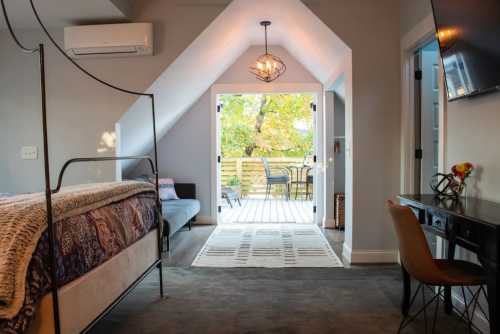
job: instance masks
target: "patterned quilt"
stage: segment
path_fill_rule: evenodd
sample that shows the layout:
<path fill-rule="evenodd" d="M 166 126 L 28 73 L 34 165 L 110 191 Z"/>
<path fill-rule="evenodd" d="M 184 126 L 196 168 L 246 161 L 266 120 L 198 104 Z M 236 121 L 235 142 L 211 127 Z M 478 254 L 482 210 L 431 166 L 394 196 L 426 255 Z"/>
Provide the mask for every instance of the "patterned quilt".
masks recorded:
<path fill-rule="evenodd" d="M 62 286 L 82 276 L 106 261 L 144 236 L 156 226 L 156 209 L 154 193 L 142 193 L 92 211 L 60 221 L 56 225 L 56 245 L 57 279 L 58 286 Z M 8 320 L 0 319 L 0 333 L 22 333 L 26 331 L 34 315 L 37 305 L 45 294 L 50 292 L 51 282 L 49 268 L 49 247 L 47 231 L 44 233 L 38 243 L 28 268 L 25 300 L 22 309 L 15 318 Z"/>

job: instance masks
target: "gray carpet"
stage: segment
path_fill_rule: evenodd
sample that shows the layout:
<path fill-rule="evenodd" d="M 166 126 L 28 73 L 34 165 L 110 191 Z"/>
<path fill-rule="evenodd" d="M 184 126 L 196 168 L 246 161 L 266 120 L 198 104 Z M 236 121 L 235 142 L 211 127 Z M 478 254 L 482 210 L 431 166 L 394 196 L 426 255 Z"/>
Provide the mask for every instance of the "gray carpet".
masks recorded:
<path fill-rule="evenodd" d="M 216 334 L 241 333 L 396 333 L 400 319 L 399 308 L 401 287 L 399 267 L 395 266 L 366 266 L 347 269 L 337 268 L 291 268 L 275 269 L 253 268 L 191 268 L 187 267 L 169 267 L 166 271 L 167 299 L 159 300 L 158 275 L 155 271 L 108 316 L 93 329 L 92 333 L 212 333 Z M 177 264 L 187 262 L 194 256 L 206 239 L 210 231 L 195 228 L 192 232 L 183 232 L 184 236 L 174 242 L 174 252 L 169 262 L 177 258 Z M 460 324 L 456 330 L 452 330 L 457 318 L 441 314 L 437 333 L 465 333 L 464 326 Z M 403 333 L 423 333 L 423 323 L 417 323 Z M 194 244 L 182 239 L 197 240 Z M 179 254 L 174 253 L 178 245 Z"/>

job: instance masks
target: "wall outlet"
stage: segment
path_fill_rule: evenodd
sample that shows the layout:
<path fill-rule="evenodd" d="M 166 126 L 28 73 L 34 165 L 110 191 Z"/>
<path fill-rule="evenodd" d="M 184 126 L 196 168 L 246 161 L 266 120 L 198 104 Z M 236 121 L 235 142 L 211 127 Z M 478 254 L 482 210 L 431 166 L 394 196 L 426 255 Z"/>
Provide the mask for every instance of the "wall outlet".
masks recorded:
<path fill-rule="evenodd" d="M 38 148 L 35 146 L 23 146 L 21 149 L 21 159 L 26 160 L 37 160 L 38 158 Z"/>

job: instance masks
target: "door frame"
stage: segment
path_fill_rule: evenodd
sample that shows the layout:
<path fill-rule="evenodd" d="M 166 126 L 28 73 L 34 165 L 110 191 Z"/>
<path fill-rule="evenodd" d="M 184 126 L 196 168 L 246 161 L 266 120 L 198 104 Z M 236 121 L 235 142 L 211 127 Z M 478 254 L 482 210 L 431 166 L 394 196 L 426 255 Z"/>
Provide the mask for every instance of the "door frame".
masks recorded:
<path fill-rule="evenodd" d="M 414 52 L 435 38 L 435 31 L 434 18 L 431 13 L 401 39 L 401 92 L 402 96 L 401 139 L 401 187 L 400 192 L 403 194 L 416 194 L 416 189 L 415 180 L 416 166 L 415 151 L 416 147 L 415 142 L 416 117 L 415 108 L 416 107 L 414 95 L 416 91 L 414 76 L 415 69 L 414 58 Z M 444 73 L 442 59 L 439 66 L 438 81 L 438 86 L 440 91 L 439 98 L 439 139 L 438 172 L 444 173 L 446 169 L 446 121 L 447 105 L 446 88 L 444 82 Z M 444 240 L 438 237 L 436 253 L 437 257 L 442 257 L 444 253 Z"/>
<path fill-rule="evenodd" d="M 401 72 L 402 102 L 401 135 L 401 193 L 408 194 L 413 194 L 416 192 L 415 177 L 416 170 L 415 155 L 415 119 L 416 115 L 415 110 L 415 85 L 414 74 L 415 70 L 414 55 L 415 51 L 435 38 L 435 29 L 433 16 L 430 14 L 413 29 L 401 39 Z M 440 62 L 439 71 L 439 144 L 438 167 L 439 172 L 444 172 L 446 168 L 446 103 L 447 103 L 442 62 Z"/>
<path fill-rule="evenodd" d="M 218 95 L 227 94 L 250 94 L 273 93 L 277 94 L 282 93 L 310 93 L 316 95 L 316 105 L 315 130 L 314 143 L 317 159 L 316 167 L 314 171 L 315 186 L 313 188 L 313 203 L 316 207 L 316 213 L 314 216 L 314 223 L 317 224 L 322 221 L 325 210 L 325 182 L 323 169 L 325 144 L 324 146 L 324 127 L 323 86 L 318 83 L 284 83 L 262 84 L 214 84 L 211 88 L 211 106 L 210 110 L 211 116 L 211 170 L 210 174 L 211 198 L 211 222 L 217 225 L 220 220 L 220 214 L 218 211 L 218 206 L 223 204 L 219 202 L 221 196 L 220 177 L 219 165 L 216 157 L 220 154 L 220 129 L 219 118 L 217 114 L 217 100 Z"/>

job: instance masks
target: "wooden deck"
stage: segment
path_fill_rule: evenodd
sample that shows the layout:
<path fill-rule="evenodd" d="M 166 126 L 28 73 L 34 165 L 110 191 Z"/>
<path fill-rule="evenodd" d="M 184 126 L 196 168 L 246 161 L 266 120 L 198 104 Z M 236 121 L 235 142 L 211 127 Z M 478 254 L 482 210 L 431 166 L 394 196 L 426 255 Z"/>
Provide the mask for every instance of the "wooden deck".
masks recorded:
<path fill-rule="evenodd" d="M 222 209 L 221 218 L 223 224 L 230 223 L 313 223 L 313 201 L 297 200 L 271 199 L 267 200 L 261 199 L 241 199 L 241 208 L 237 203 L 233 203 L 233 209 L 226 203 Z"/>

